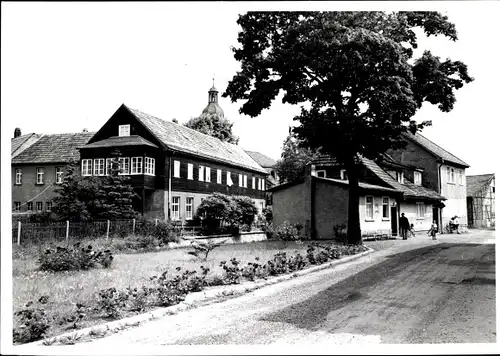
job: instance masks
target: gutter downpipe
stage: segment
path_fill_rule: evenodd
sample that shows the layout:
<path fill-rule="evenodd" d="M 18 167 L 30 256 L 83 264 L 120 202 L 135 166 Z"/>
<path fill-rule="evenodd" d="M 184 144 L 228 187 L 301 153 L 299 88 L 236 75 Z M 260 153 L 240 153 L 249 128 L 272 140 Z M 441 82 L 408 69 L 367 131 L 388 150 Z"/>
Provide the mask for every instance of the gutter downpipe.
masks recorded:
<path fill-rule="evenodd" d="M 441 168 L 444 163 L 444 159 L 441 158 L 441 161 L 438 167 L 438 173 L 439 189 L 439 193 L 442 197 L 442 185 Z M 442 214 L 442 208 L 439 208 L 439 212 L 440 228 L 441 232 L 440 230 L 441 235 L 443 233 Z"/>
<path fill-rule="evenodd" d="M 171 161 L 172 153 L 170 153 L 169 158 L 169 173 L 168 171 L 169 176 L 168 183 L 168 200 L 167 217 L 167 221 L 170 221 L 171 219 Z"/>

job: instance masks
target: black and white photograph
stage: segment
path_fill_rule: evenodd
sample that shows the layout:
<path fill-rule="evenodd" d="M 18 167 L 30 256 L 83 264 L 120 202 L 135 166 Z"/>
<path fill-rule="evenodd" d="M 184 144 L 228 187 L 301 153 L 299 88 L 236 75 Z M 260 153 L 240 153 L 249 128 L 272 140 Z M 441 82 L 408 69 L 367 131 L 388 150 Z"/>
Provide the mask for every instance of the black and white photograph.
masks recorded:
<path fill-rule="evenodd" d="M 495 176 L 498 165 L 498 50 L 500 1 L 397 1 L 239 2 L 233 1 L 133 2 L 1 2 L 1 10 L 1 258 L 1 353 L 38 355 L 247 354 L 497 354 Z"/>

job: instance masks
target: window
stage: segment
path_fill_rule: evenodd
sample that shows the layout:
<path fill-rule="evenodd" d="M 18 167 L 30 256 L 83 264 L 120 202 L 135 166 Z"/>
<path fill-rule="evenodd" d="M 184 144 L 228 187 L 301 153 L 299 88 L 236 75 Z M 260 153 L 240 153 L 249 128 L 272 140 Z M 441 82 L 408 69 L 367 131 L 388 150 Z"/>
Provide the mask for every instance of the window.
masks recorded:
<path fill-rule="evenodd" d="M 46 204 L 46 210 L 47 212 L 51 212 L 52 208 L 52 203 L 51 201 L 47 201 Z"/>
<path fill-rule="evenodd" d="M 43 203 L 41 202 L 36 202 L 36 211 L 38 212 L 42 212 L 43 210 Z"/>
<path fill-rule="evenodd" d="M 421 219 L 425 218 L 425 207 L 424 203 L 420 202 L 418 202 L 416 203 L 417 207 L 417 219 Z"/>
<path fill-rule="evenodd" d="M 130 166 L 129 162 L 130 162 L 128 157 L 124 157 L 126 158 L 119 158 L 120 170 L 119 176 L 120 175 L 128 175 L 130 172 Z"/>
<path fill-rule="evenodd" d="M 252 177 L 252 189 L 255 189 L 256 188 L 255 183 L 255 177 Z"/>
<path fill-rule="evenodd" d="M 36 184 L 44 184 L 44 168 L 36 168 L 37 179 Z"/>
<path fill-rule="evenodd" d="M 21 202 L 14 202 L 14 210 L 16 211 L 20 211 L 21 209 Z"/>
<path fill-rule="evenodd" d="M 222 170 L 218 169 L 217 170 L 217 182 L 218 184 L 222 184 Z"/>
<path fill-rule="evenodd" d="M 15 184 L 17 185 L 21 185 L 22 183 L 22 169 L 18 168 L 19 169 L 15 169 Z"/>
<path fill-rule="evenodd" d="M 421 185 L 422 181 L 422 177 L 421 172 L 419 172 L 415 171 L 414 174 L 414 184 L 417 185 Z"/>
<path fill-rule="evenodd" d="M 105 160 L 102 158 L 98 159 L 94 159 L 94 176 L 103 176 L 105 172 L 104 168 L 105 170 L 104 164 Z"/>
<path fill-rule="evenodd" d="M 155 158 L 145 157 L 145 174 L 150 175 L 155 175 Z"/>
<path fill-rule="evenodd" d="M 373 200 L 373 196 L 366 196 L 365 199 L 365 220 L 373 220 L 373 207 L 374 203 Z"/>
<path fill-rule="evenodd" d="M 56 167 L 55 175 L 56 179 L 55 183 L 57 184 L 61 184 L 63 181 L 63 171 L 62 167 Z"/>
<path fill-rule="evenodd" d="M 227 175 L 227 184 L 228 186 L 232 186 L 233 184 L 231 177 L 231 174 L 228 170 Z"/>
<path fill-rule="evenodd" d="M 389 198 L 387 197 L 383 197 L 382 200 L 382 218 L 385 219 L 389 219 Z"/>
<path fill-rule="evenodd" d="M 92 174 L 92 160 L 90 159 L 83 159 L 82 162 L 82 176 L 91 176 Z"/>
<path fill-rule="evenodd" d="M 130 125 L 119 125 L 119 136 L 130 136 Z"/>
<path fill-rule="evenodd" d="M 340 179 L 343 180 L 348 180 L 347 171 L 345 169 L 341 169 L 340 172 Z"/>
<path fill-rule="evenodd" d="M 263 179 L 261 179 L 261 190 L 264 191 L 265 191 L 266 187 L 265 186 L 265 180 Z"/>
<path fill-rule="evenodd" d="M 462 185 L 463 185 L 463 172 L 462 170 L 458 170 L 459 180 L 459 184 Z"/>
<path fill-rule="evenodd" d="M 450 167 L 448 167 L 446 168 L 447 178 L 447 182 L 449 183 L 451 182 Z"/>
<path fill-rule="evenodd" d="M 316 176 L 319 177 L 326 178 L 326 171 L 324 170 L 319 170 L 317 171 L 316 172 Z"/>
<path fill-rule="evenodd" d="M 402 172 L 396 172 L 397 181 L 402 184 L 404 184 L 404 176 Z"/>
<path fill-rule="evenodd" d="M 105 175 L 107 176 L 112 174 L 113 165 L 112 158 L 106 158 L 106 162 Z"/>
<path fill-rule="evenodd" d="M 262 202 L 259 203 L 260 207 L 260 212 L 261 214 L 264 209 L 264 203 Z"/>
<path fill-rule="evenodd" d="M 201 166 L 200 164 L 199 169 L 199 181 L 204 181 L 204 166 Z"/>
<path fill-rule="evenodd" d="M 261 181 L 260 178 L 257 178 L 257 190 L 261 190 L 261 186 L 259 185 L 261 185 Z"/>
<path fill-rule="evenodd" d="M 492 191 L 492 193 L 495 193 L 495 187 L 491 187 Z"/>
<path fill-rule="evenodd" d="M 175 220 L 179 220 L 180 218 L 180 197 L 178 196 L 174 196 L 176 197 L 172 197 L 172 219 Z"/>
<path fill-rule="evenodd" d="M 242 187 L 243 185 L 243 178 L 242 174 L 239 174 L 238 177 L 238 181 L 239 187 Z"/>
<path fill-rule="evenodd" d="M 243 187 L 247 188 L 247 175 L 244 175 L 243 178 Z"/>
<path fill-rule="evenodd" d="M 175 160 L 174 161 L 174 171 L 173 176 L 177 178 L 180 178 L 180 162 Z"/>
<path fill-rule="evenodd" d="M 205 181 L 207 182 L 211 182 L 211 171 L 210 167 L 205 167 Z"/>
<path fill-rule="evenodd" d="M 187 165 L 188 170 L 186 171 L 188 172 L 187 175 L 187 179 L 192 180 L 193 178 L 193 164 L 189 163 Z"/>
<path fill-rule="evenodd" d="M 455 172 L 454 168 L 451 168 L 451 183 L 455 184 L 456 183 L 455 178 Z"/>
<path fill-rule="evenodd" d="M 131 160 L 131 170 L 130 174 L 142 174 L 142 168 L 143 158 L 141 157 L 132 157 Z"/>
<path fill-rule="evenodd" d="M 186 217 L 185 215 L 186 220 L 191 220 L 193 217 L 193 204 L 194 198 L 192 197 L 186 197 Z"/>
<path fill-rule="evenodd" d="M 27 209 L 30 213 L 33 209 L 33 203 L 31 202 L 27 202 Z"/>

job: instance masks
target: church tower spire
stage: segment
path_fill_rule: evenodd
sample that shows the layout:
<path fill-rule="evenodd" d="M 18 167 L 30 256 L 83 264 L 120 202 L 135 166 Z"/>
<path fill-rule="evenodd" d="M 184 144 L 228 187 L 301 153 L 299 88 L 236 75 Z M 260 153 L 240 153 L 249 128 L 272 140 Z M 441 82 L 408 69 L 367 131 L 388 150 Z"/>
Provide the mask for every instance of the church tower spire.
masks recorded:
<path fill-rule="evenodd" d="M 212 88 L 210 89 L 208 93 L 209 93 L 209 104 L 212 103 L 218 103 L 218 92 L 214 85 L 214 78 L 212 78 L 213 82 Z"/>

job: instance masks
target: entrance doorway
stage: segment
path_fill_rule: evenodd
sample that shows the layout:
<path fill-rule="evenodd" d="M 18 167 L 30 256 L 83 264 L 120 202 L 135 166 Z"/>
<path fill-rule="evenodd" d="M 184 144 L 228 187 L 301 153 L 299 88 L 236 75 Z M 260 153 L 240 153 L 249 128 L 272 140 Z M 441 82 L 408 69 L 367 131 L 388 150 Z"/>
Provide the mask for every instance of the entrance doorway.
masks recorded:
<path fill-rule="evenodd" d="M 391 228 L 392 236 L 397 236 L 398 234 L 398 228 L 397 223 L 398 225 L 397 211 L 397 207 L 391 207 Z"/>
<path fill-rule="evenodd" d="M 433 207 L 433 221 L 436 221 L 437 227 L 438 225 L 438 230 L 440 229 L 439 218 L 439 208 L 435 207 Z"/>

